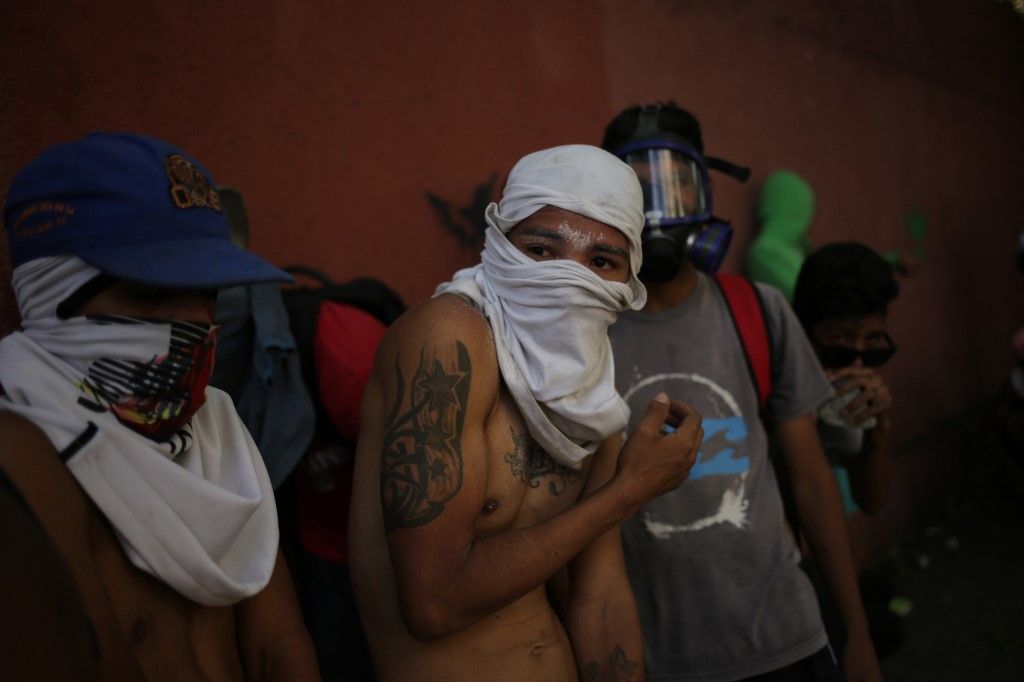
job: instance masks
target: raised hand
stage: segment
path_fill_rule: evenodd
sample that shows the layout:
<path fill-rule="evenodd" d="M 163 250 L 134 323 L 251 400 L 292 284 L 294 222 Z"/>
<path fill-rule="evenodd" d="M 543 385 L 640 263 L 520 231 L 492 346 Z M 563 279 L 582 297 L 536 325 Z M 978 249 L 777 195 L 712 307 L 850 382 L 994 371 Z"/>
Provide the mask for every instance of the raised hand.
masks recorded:
<path fill-rule="evenodd" d="M 658 393 L 649 404 L 644 417 L 635 430 L 625 442 L 619 454 L 618 468 L 614 481 L 617 485 L 621 485 L 636 509 L 651 500 L 676 488 L 687 478 L 694 463 L 704 434 L 699 413 L 691 407 L 681 402 L 671 401 L 665 393 Z M 675 430 L 666 434 L 664 424 L 673 426 Z"/>
<path fill-rule="evenodd" d="M 880 421 L 888 421 L 888 412 L 892 405 L 892 397 L 889 389 L 880 374 L 871 368 L 850 366 L 830 373 L 830 378 L 834 384 L 838 396 L 852 391 L 859 391 L 858 395 L 845 406 L 841 414 L 854 426 L 860 426 L 873 417 L 878 417 Z"/>

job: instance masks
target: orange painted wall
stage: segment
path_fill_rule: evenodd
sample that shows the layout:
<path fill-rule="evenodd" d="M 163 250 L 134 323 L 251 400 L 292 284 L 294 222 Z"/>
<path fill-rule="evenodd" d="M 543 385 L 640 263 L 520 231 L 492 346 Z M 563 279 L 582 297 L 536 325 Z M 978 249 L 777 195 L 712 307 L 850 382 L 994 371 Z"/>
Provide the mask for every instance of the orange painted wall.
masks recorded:
<path fill-rule="evenodd" d="M 760 183 L 775 168 L 788 167 L 805 175 L 817 191 L 818 213 L 810 234 L 815 243 L 858 238 L 881 250 L 911 246 L 902 221 L 909 210 L 922 210 L 928 225 L 927 260 L 892 312 L 894 337 L 903 349 L 890 368 L 901 440 L 906 441 L 993 392 L 1009 371 L 1009 334 L 1024 321 L 1024 279 L 1013 266 L 1012 249 L 1024 221 L 1022 114 L 1024 110 L 1024 24 L 1007 3 L 941 0 L 824 3 L 813 0 L 547 0 L 543 2 L 280 2 L 23 2 L 0 0 L 0 192 L 19 167 L 47 145 L 98 129 L 140 131 L 170 139 L 205 161 L 219 182 L 239 187 L 248 199 L 256 251 L 278 263 L 305 262 L 342 277 L 373 275 L 391 282 L 412 303 L 423 299 L 456 269 L 476 261 L 476 250 L 460 246 L 425 199 L 428 191 L 464 207 L 476 186 L 505 171 L 524 152 L 565 142 L 597 142 L 606 121 L 625 105 L 671 97 L 702 119 L 708 151 L 754 168 L 747 186 L 720 177 L 715 187 L 719 211 L 739 228 L 726 269 L 735 270 L 754 228 L 751 217 Z M 8 291 L 0 309 L 3 332 L 17 323 Z"/>

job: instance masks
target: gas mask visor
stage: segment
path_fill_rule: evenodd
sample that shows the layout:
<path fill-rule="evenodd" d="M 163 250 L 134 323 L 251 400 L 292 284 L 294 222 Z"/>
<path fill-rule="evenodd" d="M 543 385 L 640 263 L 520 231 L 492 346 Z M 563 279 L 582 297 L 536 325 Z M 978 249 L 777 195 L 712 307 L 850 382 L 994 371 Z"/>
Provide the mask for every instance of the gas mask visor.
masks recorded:
<path fill-rule="evenodd" d="M 616 152 L 637 174 L 643 191 L 645 223 L 650 228 L 664 228 L 705 222 L 711 218 L 712 209 L 707 172 L 701 155 L 692 148 L 672 141 L 654 139 L 629 143 Z"/>

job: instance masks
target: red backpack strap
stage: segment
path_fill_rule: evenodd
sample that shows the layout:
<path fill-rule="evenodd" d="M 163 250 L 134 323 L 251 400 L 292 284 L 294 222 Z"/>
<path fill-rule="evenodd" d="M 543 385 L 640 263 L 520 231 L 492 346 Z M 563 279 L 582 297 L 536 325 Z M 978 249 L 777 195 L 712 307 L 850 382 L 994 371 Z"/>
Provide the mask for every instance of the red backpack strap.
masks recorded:
<path fill-rule="evenodd" d="M 758 396 L 759 404 L 762 414 L 764 414 L 772 387 L 771 340 L 767 327 L 761 298 L 754 284 L 744 277 L 729 274 L 720 273 L 713 277 L 726 302 L 733 323 L 744 350 L 747 367 Z"/>

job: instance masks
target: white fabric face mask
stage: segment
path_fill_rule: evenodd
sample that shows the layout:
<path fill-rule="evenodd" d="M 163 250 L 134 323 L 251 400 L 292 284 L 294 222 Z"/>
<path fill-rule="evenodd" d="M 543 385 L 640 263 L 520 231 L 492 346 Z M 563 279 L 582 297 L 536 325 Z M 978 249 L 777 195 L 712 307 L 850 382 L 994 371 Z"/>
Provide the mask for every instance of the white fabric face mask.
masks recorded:
<path fill-rule="evenodd" d="M 643 308 L 647 291 L 637 277 L 641 264 L 640 237 L 644 222 L 642 191 L 635 172 L 618 158 L 598 148 L 586 145 L 565 145 L 528 154 L 518 161 L 508 176 L 500 204 L 490 204 L 484 213 L 488 226 L 481 265 L 458 272 L 450 283 L 440 285 L 434 295 L 449 292 L 463 294 L 479 306 L 491 325 L 502 377 L 526 422 L 531 436 L 558 463 L 574 468 L 597 449 L 602 440 L 625 429 L 630 411 L 615 389 L 613 360 L 606 330 L 621 310 Z M 573 212 L 619 230 L 630 244 L 630 271 L 628 284 L 605 281 L 581 264 L 566 259 L 535 262 L 510 244 L 505 235 L 522 221 L 547 205 Z"/>
<path fill-rule="evenodd" d="M 128 428 L 88 389 L 87 375 L 96 360 L 116 351 L 122 360 L 144 363 L 172 342 L 171 324 L 98 325 L 84 318 L 56 319 L 55 307 L 67 294 L 99 273 L 75 257 L 33 260 L 14 270 L 14 282 L 26 329 L 0 340 L 0 405 L 33 421 L 45 433 L 81 487 L 110 522 L 129 560 L 194 602 L 209 606 L 227 606 L 258 592 L 268 583 L 276 560 L 278 531 L 273 492 L 261 456 L 226 394 L 214 388 L 205 389 L 206 400 L 174 439 L 157 441 Z"/>
<path fill-rule="evenodd" d="M 506 236 L 493 226 L 487 230 L 481 264 L 458 272 L 451 282 L 440 285 L 434 294 L 459 293 L 474 301 L 491 324 L 502 377 L 525 420 L 532 437 L 559 463 L 577 469 L 584 458 L 596 451 L 602 440 L 626 428 L 630 411 L 615 390 L 613 360 L 607 330 L 619 311 L 632 307 L 636 293 L 628 284 L 603 280 L 587 268 L 571 260 L 533 261 L 510 243 Z"/>

